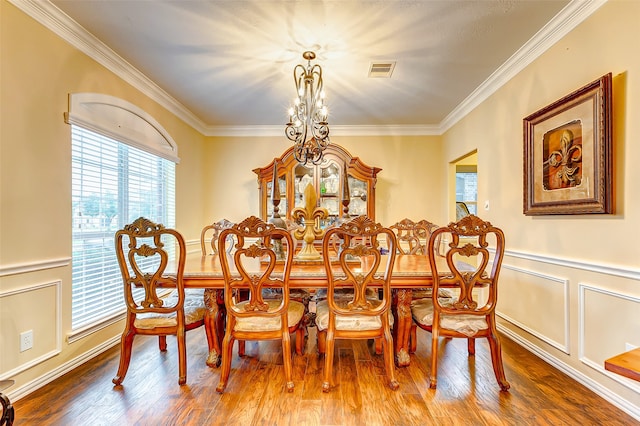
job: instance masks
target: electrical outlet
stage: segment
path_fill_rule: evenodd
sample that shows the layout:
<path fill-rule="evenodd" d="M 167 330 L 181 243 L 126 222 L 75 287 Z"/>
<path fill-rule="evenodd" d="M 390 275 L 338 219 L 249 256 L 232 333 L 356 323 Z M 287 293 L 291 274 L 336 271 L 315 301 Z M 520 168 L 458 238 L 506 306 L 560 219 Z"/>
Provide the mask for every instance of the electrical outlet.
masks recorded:
<path fill-rule="evenodd" d="M 22 352 L 31 349 L 33 346 L 33 330 L 29 330 L 20 334 L 20 352 Z"/>
<path fill-rule="evenodd" d="M 626 344 L 625 342 L 625 351 L 630 351 L 634 349 L 638 348 L 638 346 L 627 342 Z"/>

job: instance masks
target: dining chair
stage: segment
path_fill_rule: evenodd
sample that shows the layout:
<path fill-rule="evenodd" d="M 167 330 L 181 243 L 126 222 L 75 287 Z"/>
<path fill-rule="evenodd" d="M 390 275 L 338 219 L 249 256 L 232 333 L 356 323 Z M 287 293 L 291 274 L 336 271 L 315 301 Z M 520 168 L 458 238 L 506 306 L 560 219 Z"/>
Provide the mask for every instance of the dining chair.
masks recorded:
<path fill-rule="evenodd" d="M 293 391 L 290 333 L 296 333 L 296 352 L 301 355 L 304 342 L 304 331 L 302 321 L 305 309 L 303 304 L 290 299 L 289 288 L 289 277 L 293 260 L 293 243 L 290 233 L 286 230 L 265 222 L 253 215 L 221 232 L 219 238 L 220 253 L 227 253 L 219 257 L 225 283 L 224 300 L 226 308 L 227 320 L 222 352 L 222 364 L 219 383 L 215 391 L 223 393 L 229 379 L 234 341 L 259 340 L 281 340 L 286 384 L 285 388 L 289 392 Z M 278 261 L 274 245 L 274 240 L 281 240 L 285 260 Z M 279 298 L 263 298 L 263 290 L 278 290 Z M 245 301 L 235 297 L 236 290 L 248 289 L 248 297 Z M 226 246 L 232 236 L 234 241 L 234 251 L 228 255 Z"/>
<path fill-rule="evenodd" d="M 418 224 L 409 218 L 406 218 L 388 227 L 395 233 L 397 244 L 397 251 L 399 255 L 404 255 L 425 254 L 424 246 L 428 239 L 429 238 L 424 239 L 429 229 L 423 228 L 418 228 Z"/>
<path fill-rule="evenodd" d="M 219 221 L 211 224 L 204 227 L 201 232 L 200 240 L 201 248 L 201 252 L 203 256 L 209 255 L 213 255 L 218 254 L 218 237 L 220 232 L 225 229 L 233 226 L 233 223 L 226 219 L 222 219 Z M 229 245 L 230 249 L 233 245 Z M 211 233 L 210 237 L 207 236 Z"/>
<path fill-rule="evenodd" d="M 427 248 L 430 236 L 434 230 L 438 228 L 437 225 L 425 219 L 417 221 L 406 218 L 389 227 L 396 235 L 398 249 L 396 253 L 400 256 L 407 255 L 418 255 L 422 256 L 427 255 Z M 404 329 L 408 328 L 409 336 L 409 353 L 415 353 L 417 349 L 417 326 L 409 317 Z M 412 288 L 412 300 L 432 297 L 432 287 Z M 439 296 L 449 298 L 453 296 L 451 292 L 447 289 L 438 289 Z M 394 330 L 394 335 L 399 336 L 397 328 L 403 326 L 398 318 L 394 318 L 396 330 Z"/>
<path fill-rule="evenodd" d="M 201 238 L 202 254 L 206 255 L 205 246 L 209 245 L 204 242 L 204 235 L 211 229 L 215 230 L 211 238 L 210 245 L 213 249 L 211 254 L 217 254 L 218 240 L 219 235 L 222 230 L 232 227 L 235 224 L 223 218 L 222 220 L 206 227 L 202 229 Z M 306 327 L 312 320 L 308 309 L 310 300 L 312 296 L 306 289 L 289 289 L 290 299 L 303 303 L 305 310 L 302 325 L 306 334 Z M 284 219 L 286 227 L 292 238 L 292 249 L 294 256 L 297 250 L 298 242 L 293 235 L 293 230 L 298 227 L 296 223 L 289 219 Z M 263 299 L 281 299 L 281 289 L 263 288 Z M 234 241 L 234 237 L 231 233 L 227 238 L 226 249 L 226 253 L 233 253 L 235 246 Z M 247 300 L 248 296 L 248 289 L 239 289 L 235 294 L 237 300 Z M 238 344 L 238 352 L 240 356 L 245 356 L 245 342 L 241 339 Z M 221 317 L 226 318 L 226 312 L 224 307 L 218 311 Z M 224 324 L 224 320 L 221 321 L 216 317 L 216 330 L 220 330 L 217 324 Z M 221 329 L 220 335 L 224 335 L 224 328 Z M 219 303 L 224 304 L 223 299 Z"/>
<path fill-rule="evenodd" d="M 141 217 L 115 233 L 115 250 L 124 285 L 124 297 L 127 310 L 124 330 L 122 334 L 120 346 L 120 360 L 117 374 L 112 380 L 115 385 L 120 385 L 126 376 L 131 359 L 133 340 L 136 335 L 158 335 L 160 351 L 167 351 L 167 335 L 176 335 L 178 353 L 179 385 L 185 385 L 187 377 L 187 366 L 185 332 L 203 325 L 206 311 L 203 294 L 203 290 L 195 290 L 186 296 L 183 281 L 183 275 L 186 252 L 184 239 L 180 233 Z M 176 271 L 166 271 L 167 265 L 171 257 L 175 257 Z M 210 350 L 212 347 L 211 336 L 207 332 L 207 339 Z"/>
<path fill-rule="evenodd" d="M 398 242 L 397 256 L 427 256 L 427 246 L 432 232 L 439 226 L 423 218 L 416 222 L 408 218 L 405 218 L 400 221 L 395 223 L 389 227 L 394 233 Z M 409 353 L 415 353 L 417 348 L 417 327 L 410 317 L 408 317 L 403 330 L 408 328 L 409 336 Z M 412 300 L 431 298 L 432 292 L 432 287 L 421 287 L 412 289 Z M 394 336 L 402 334 L 397 331 L 402 325 L 394 310 L 395 319 L 394 317 Z M 440 297 L 452 297 L 451 291 L 445 289 L 439 289 Z"/>
<path fill-rule="evenodd" d="M 430 387 L 435 389 L 437 385 L 438 341 L 439 337 L 464 338 L 468 340 L 468 352 L 470 356 L 475 355 L 475 339 L 484 337 L 488 340 L 494 372 L 501 390 L 506 391 L 510 386 L 505 377 L 502 359 L 500 341 L 496 328 L 495 311 L 498 293 L 498 279 L 504 252 L 504 234 L 502 230 L 474 215 L 467 215 L 457 222 L 453 222 L 434 231 L 429 239 L 428 252 L 433 278 L 433 291 L 436 295 L 441 288 L 452 288 L 455 294 L 454 298 L 428 298 L 412 301 L 411 311 L 414 320 L 419 327 L 431 333 L 431 358 Z M 446 236 L 449 242 L 445 255 L 446 267 L 437 260 L 435 249 L 438 239 Z M 489 271 L 490 253 L 490 243 L 494 252 Z"/>
<path fill-rule="evenodd" d="M 325 347 L 324 378 L 322 388 L 323 392 L 329 392 L 334 385 L 333 374 L 334 339 L 381 339 L 386 374 L 390 388 L 395 390 L 399 387 L 394 370 L 393 340 L 391 330 L 392 317 L 390 313 L 391 301 L 391 274 L 396 256 L 396 238 L 392 231 L 374 222 L 366 216 L 360 216 L 338 227 L 332 228 L 325 233 L 322 243 L 323 263 L 327 274 L 328 284 L 326 300 L 319 302 L 316 309 L 316 324 L 318 331 L 319 346 Z M 337 253 L 337 258 L 333 258 L 329 249 L 335 235 L 342 241 Z M 380 241 L 386 239 L 389 249 L 388 255 L 382 256 L 380 248 Z M 381 297 L 370 297 L 368 290 L 382 288 Z M 336 290 L 345 288 L 350 289 L 350 293 L 341 292 L 340 297 L 336 297 Z"/>

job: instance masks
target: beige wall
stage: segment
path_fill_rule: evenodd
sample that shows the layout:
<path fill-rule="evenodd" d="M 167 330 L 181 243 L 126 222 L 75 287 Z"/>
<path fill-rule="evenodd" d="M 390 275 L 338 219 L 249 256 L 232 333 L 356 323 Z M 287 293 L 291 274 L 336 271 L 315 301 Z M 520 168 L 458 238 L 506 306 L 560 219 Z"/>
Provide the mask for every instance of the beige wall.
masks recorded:
<path fill-rule="evenodd" d="M 640 346 L 640 276 L 638 268 L 639 252 L 635 236 L 640 215 L 640 201 L 634 183 L 640 181 L 640 169 L 636 165 L 640 152 L 640 56 L 635 53 L 640 35 L 640 2 L 614 0 L 607 3 L 447 132 L 444 136 L 444 160 L 449 162 L 474 149 L 478 149 L 479 214 L 504 230 L 507 238 L 498 309 L 502 315 L 501 325 L 510 336 L 618 403 L 640 416 L 640 386 L 604 371 L 603 360 L 625 350 L 626 342 Z M 614 215 L 549 216 L 533 217 L 523 215 L 523 118 L 609 72 L 613 73 L 615 210 Z M 490 200 L 490 211 L 484 211 L 484 200 Z"/>
<path fill-rule="evenodd" d="M 177 226 L 192 235 L 199 232 L 204 212 L 200 202 L 204 193 L 202 149 L 204 137 L 153 101 L 4 0 L 0 0 L 1 49 L 0 90 L 1 115 L 0 136 L 0 378 L 10 371 L 25 370 L 12 376 L 16 381 L 14 388 L 28 390 L 58 373 L 83 354 L 101 350 L 102 345 L 119 336 L 123 326 L 120 322 L 73 344 L 67 344 L 66 333 L 71 329 L 71 171 L 70 126 L 64 122 L 63 114 L 68 108 L 68 94 L 74 92 L 96 92 L 119 97 L 145 110 L 161 124 L 178 144 L 181 163 L 177 169 Z M 18 343 L 19 332 L 34 330 L 34 349 L 20 353 Z"/>
<path fill-rule="evenodd" d="M 376 136 L 372 137 L 358 137 L 334 136 L 331 141 L 342 146 L 354 156 L 358 157 L 367 165 L 381 168 L 376 185 L 376 221 L 390 225 L 406 217 L 417 219 L 425 218 L 436 223 L 443 223 L 446 217 L 442 202 L 445 191 L 440 181 L 443 171 L 441 138 L 437 136 L 409 137 Z M 212 138 L 205 148 L 208 166 L 205 172 L 205 179 L 212 187 L 204 202 L 211 222 L 224 218 L 236 221 L 250 214 L 259 215 L 257 175 L 251 169 L 266 166 L 275 157 L 279 157 L 291 144 L 284 138 L 222 138 Z"/>

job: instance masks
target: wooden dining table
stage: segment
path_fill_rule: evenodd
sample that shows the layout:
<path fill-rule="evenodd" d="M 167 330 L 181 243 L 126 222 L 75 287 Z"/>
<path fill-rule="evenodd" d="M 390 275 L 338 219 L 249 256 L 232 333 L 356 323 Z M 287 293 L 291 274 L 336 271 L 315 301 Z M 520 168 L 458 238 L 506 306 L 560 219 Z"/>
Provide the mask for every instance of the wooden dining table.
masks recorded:
<path fill-rule="evenodd" d="M 394 350 L 396 365 L 402 367 L 409 365 L 410 330 L 412 325 L 411 304 L 413 289 L 433 286 L 433 281 L 428 257 L 423 255 L 398 255 L 395 260 L 391 280 L 393 296 L 392 312 L 394 316 Z M 190 253 L 186 258 L 183 280 L 186 288 L 205 288 L 204 296 L 207 312 L 208 333 L 213 333 L 214 347 L 210 349 L 206 365 L 215 366 L 220 364 L 221 344 L 224 333 L 224 279 L 218 254 L 204 256 L 199 253 Z M 317 289 L 326 288 L 328 284 L 325 268 L 321 261 L 301 261 L 295 260 L 292 266 L 289 282 L 290 289 Z M 437 257 L 437 262 L 442 262 L 443 269 L 447 270 L 444 258 Z M 381 265 L 385 263 L 384 258 Z"/>

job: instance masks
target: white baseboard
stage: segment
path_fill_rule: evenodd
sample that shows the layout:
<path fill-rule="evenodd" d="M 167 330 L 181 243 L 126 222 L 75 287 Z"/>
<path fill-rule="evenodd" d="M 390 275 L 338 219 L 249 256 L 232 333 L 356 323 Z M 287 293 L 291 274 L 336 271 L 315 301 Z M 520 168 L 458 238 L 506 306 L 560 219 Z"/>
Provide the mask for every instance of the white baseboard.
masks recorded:
<path fill-rule="evenodd" d="M 112 338 L 98 346 L 59 366 L 46 374 L 35 379 L 16 389 L 7 389 L 5 395 L 13 402 L 17 401 L 35 391 L 79 366 L 120 343 L 120 334 Z"/>
<path fill-rule="evenodd" d="M 550 354 L 529 342 L 510 330 L 501 325 L 497 325 L 498 330 L 507 337 L 531 352 L 551 365 L 569 376 L 592 391 L 639 421 L 640 421 L 640 407 L 632 403 L 616 394 L 574 368 L 562 362 Z"/>

